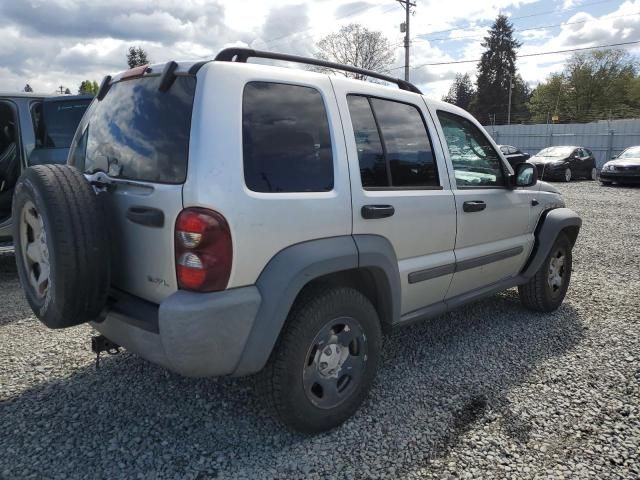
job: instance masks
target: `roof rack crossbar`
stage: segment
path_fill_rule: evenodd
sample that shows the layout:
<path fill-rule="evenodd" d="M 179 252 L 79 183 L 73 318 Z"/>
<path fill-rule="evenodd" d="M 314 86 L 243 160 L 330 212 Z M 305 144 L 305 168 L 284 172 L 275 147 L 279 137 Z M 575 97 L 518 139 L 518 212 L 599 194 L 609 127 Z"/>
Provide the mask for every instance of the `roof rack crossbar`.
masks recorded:
<path fill-rule="evenodd" d="M 237 62 L 245 63 L 250 58 L 260 58 L 292 62 L 296 63 L 312 65 L 328 68 L 328 69 L 345 71 L 379 79 L 388 82 L 397 84 L 400 89 L 420 94 L 423 94 L 416 86 L 407 81 L 368 70 L 347 65 L 311 58 L 293 55 L 262 51 L 245 48 L 228 48 L 219 52 L 214 61 Z"/>

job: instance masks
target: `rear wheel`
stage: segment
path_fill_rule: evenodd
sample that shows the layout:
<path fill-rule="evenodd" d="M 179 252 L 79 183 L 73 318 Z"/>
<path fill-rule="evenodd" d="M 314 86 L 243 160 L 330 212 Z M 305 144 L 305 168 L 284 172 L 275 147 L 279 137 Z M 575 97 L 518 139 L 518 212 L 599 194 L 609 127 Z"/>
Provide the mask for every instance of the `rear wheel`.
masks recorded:
<path fill-rule="evenodd" d="M 520 300 L 525 307 L 534 311 L 549 312 L 558 308 L 564 299 L 570 282 L 572 265 L 572 246 L 566 235 L 560 234 L 556 240 L 548 256 L 534 276 L 525 284 L 518 287 Z"/>
<path fill-rule="evenodd" d="M 572 178 L 572 172 L 570 168 L 566 168 L 564 172 L 563 180 L 566 182 L 570 182 Z"/>
<path fill-rule="evenodd" d="M 595 181 L 596 179 L 597 181 L 597 170 L 594 166 L 591 171 L 591 175 L 590 179 Z"/>
<path fill-rule="evenodd" d="M 381 343 L 381 330 L 376 310 L 366 297 L 354 289 L 321 287 L 304 292 L 290 313 L 287 323 L 267 365 L 261 375 L 261 392 L 280 420 L 291 429 L 308 433 L 316 433 L 334 428 L 350 417 L 358 408 L 368 393 L 376 373 L 380 357 Z"/>
<path fill-rule="evenodd" d="M 109 281 L 109 253 L 107 234 L 94 191 L 81 173 L 73 167 L 60 165 L 41 165 L 26 169 L 16 185 L 13 209 L 13 235 L 15 246 L 17 269 L 28 303 L 38 318 L 50 328 L 64 328 L 98 318 L 105 303 Z"/>

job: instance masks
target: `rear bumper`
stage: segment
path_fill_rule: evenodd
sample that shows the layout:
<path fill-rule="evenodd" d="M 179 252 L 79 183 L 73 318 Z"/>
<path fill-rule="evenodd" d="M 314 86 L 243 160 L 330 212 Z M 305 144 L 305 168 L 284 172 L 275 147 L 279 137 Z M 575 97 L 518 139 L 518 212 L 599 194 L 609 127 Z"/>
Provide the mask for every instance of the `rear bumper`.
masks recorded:
<path fill-rule="evenodd" d="M 117 294 L 104 321 L 90 324 L 109 339 L 144 358 L 185 376 L 198 377 L 220 376 L 233 374 L 242 357 L 247 340 L 252 329 L 261 303 L 261 296 L 256 286 L 252 286 L 213 293 L 199 293 L 179 291 L 165 299 L 159 306 L 125 294 Z"/>

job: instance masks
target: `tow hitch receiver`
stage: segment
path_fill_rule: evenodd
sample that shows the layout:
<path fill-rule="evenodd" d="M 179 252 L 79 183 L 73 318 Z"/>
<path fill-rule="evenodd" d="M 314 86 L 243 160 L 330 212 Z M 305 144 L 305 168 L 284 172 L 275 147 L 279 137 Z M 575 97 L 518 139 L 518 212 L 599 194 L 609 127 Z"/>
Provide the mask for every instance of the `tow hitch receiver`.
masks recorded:
<path fill-rule="evenodd" d="M 96 369 L 98 369 L 100 364 L 100 355 L 102 352 L 106 352 L 110 355 L 115 355 L 119 353 L 121 347 L 117 344 L 111 341 L 101 334 L 97 336 L 93 336 L 91 340 L 91 347 L 92 351 L 96 354 Z"/>

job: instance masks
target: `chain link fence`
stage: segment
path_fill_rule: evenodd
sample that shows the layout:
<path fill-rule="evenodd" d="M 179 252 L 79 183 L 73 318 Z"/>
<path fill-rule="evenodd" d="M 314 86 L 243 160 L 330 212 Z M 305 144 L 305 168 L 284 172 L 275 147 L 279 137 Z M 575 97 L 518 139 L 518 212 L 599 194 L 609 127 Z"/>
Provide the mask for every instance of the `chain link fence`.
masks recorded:
<path fill-rule="evenodd" d="M 603 164 L 629 146 L 640 145 L 640 119 L 626 119 L 622 120 L 601 121 L 585 124 L 549 124 L 484 126 L 486 130 L 491 134 L 497 144 L 514 146 L 522 151 L 533 155 L 542 149 L 549 146 L 579 146 L 591 149 L 596 159 L 597 167 L 601 168 Z"/>

